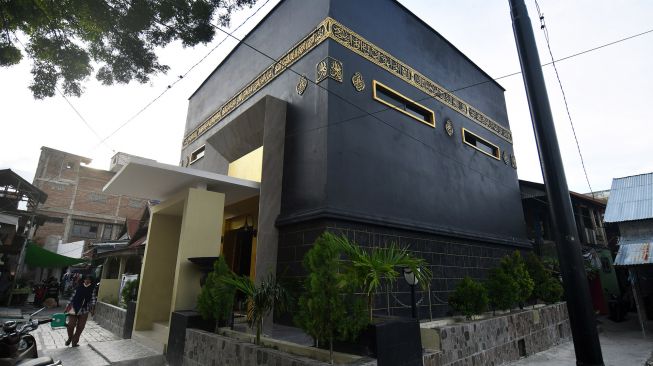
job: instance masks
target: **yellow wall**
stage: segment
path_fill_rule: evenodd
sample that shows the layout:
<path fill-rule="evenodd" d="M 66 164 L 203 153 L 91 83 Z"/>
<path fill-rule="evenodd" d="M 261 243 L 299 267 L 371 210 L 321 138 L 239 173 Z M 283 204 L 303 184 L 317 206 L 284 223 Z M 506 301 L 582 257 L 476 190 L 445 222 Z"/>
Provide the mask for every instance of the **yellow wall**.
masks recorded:
<path fill-rule="evenodd" d="M 179 247 L 176 262 L 173 295 L 172 311 L 195 309 L 196 301 L 201 289 L 200 284 L 201 273 L 195 265 L 188 261 L 188 258 L 197 257 L 218 256 L 220 252 L 220 241 L 222 230 L 224 207 L 224 194 L 191 188 L 188 193 L 183 212 L 183 219 L 179 241 Z"/>
<path fill-rule="evenodd" d="M 120 283 L 120 279 L 101 279 L 98 294 L 98 300 L 103 302 L 112 304 L 117 306 L 119 298 L 118 294 Z"/>
<path fill-rule="evenodd" d="M 261 180 L 263 149 L 263 145 L 257 149 L 249 153 L 229 164 L 228 173 L 229 176 L 260 182 Z"/>
<path fill-rule="evenodd" d="M 167 201 L 154 207 L 150 220 L 146 250 L 143 262 L 136 313 L 134 324 L 134 330 L 150 330 L 154 321 L 167 321 L 170 316 L 171 305 L 175 275 L 174 269 L 176 265 L 182 217 L 175 214 L 179 204 L 183 204 L 183 196 L 180 202 L 178 198 L 172 202 Z"/>

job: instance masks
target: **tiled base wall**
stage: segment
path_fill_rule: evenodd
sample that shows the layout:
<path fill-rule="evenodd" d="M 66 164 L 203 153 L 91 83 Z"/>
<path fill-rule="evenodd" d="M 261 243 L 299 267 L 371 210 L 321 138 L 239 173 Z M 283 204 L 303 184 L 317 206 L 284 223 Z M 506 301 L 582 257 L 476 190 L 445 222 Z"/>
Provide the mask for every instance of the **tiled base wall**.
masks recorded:
<path fill-rule="evenodd" d="M 95 314 L 92 319 L 97 322 L 101 326 L 119 337 L 123 337 L 123 335 L 126 319 L 127 310 L 113 305 L 98 301 L 96 304 Z"/>
<path fill-rule="evenodd" d="M 536 309 L 510 314 L 489 319 L 437 328 L 439 332 L 442 353 L 440 366 L 499 365 L 517 360 L 523 356 L 528 356 L 546 350 L 571 339 L 566 303 L 559 303 Z"/>
<path fill-rule="evenodd" d="M 451 312 L 447 303 L 449 294 L 463 277 L 469 276 L 475 279 L 486 279 L 489 269 L 496 267 L 502 257 L 520 248 L 508 245 L 502 245 L 395 229 L 368 224 L 363 224 L 337 220 L 319 220 L 280 228 L 277 272 L 286 276 L 305 277 L 302 263 L 303 257 L 312 246 L 316 238 L 325 230 L 344 235 L 362 246 L 385 246 L 392 242 L 408 247 L 413 254 L 426 260 L 433 274 L 430 291 L 421 291 L 418 286 L 416 297 L 419 307 L 419 314 L 421 319 L 435 318 L 447 315 Z M 389 290 L 378 294 L 375 300 L 376 315 L 395 315 L 402 316 L 410 314 L 410 289 L 404 280 L 394 282 Z"/>

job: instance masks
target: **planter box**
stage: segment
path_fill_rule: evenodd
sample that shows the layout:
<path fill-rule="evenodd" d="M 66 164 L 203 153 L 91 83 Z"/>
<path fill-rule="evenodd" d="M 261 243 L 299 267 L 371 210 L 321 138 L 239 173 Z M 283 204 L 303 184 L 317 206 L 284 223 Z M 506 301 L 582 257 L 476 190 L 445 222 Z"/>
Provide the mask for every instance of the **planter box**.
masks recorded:
<path fill-rule="evenodd" d="M 420 329 L 419 323 L 416 319 L 406 318 L 376 318 L 377 322 L 368 326 L 354 342 L 334 342 L 334 349 L 340 352 L 358 354 L 376 358 L 379 366 L 391 365 L 396 366 L 422 365 L 422 353 Z"/>
<path fill-rule="evenodd" d="M 560 303 L 551 305 L 500 315 L 479 320 L 460 322 L 455 319 L 445 319 L 422 324 L 422 338 L 424 348 L 441 353 L 438 365 L 499 365 L 514 361 L 545 350 L 570 340 L 571 335 L 569 324 L 566 303 Z"/>
<path fill-rule="evenodd" d="M 190 310 L 188 311 L 174 311 L 171 316 L 169 336 L 167 347 L 166 357 L 167 361 L 170 366 L 178 366 L 182 365 L 186 339 L 186 330 L 194 328 L 210 332 L 215 331 L 215 321 L 205 320 L 202 317 L 197 311 Z"/>

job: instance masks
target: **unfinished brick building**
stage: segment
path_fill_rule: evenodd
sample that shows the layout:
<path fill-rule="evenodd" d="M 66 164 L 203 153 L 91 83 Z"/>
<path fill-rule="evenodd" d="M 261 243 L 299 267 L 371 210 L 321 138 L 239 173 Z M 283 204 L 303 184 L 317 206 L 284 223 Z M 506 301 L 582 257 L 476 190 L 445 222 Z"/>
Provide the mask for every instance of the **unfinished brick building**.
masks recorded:
<path fill-rule="evenodd" d="M 139 216 L 147 201 L 138 198 L 108 194 L 101 192 L 104 186 L 126 162 L 132 159 L 149 160 L 119 152 L 111 159 L 110 170 L 95 169 L 87 166 L 92 159 L 43 146 L 33 184 L 48 194 L 48 199 L 37 207 L 37 213 L 48 217 L 44 225 L 39 228 L 34 237 L 34 241 L 45 248 L 56 252 L 57 244 L 84 240 L 87 248 L 90 243 L 113 240 L 117 238 L 126 218 Z"/>

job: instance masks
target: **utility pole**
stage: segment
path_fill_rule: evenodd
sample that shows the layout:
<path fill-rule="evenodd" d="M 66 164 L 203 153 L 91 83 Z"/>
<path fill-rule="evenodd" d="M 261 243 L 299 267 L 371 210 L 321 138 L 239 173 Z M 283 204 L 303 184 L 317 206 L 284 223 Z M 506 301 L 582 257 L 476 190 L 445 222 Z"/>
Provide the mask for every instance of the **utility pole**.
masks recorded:
<path fill-rule="evenodd" d="M 581 254 L 580 244 L 563 165 L 559 149 L 556 133 L 531 22 L 528 15 L 524 0 L 509 0 L 512 22 L 535 135 L 550 208 L 550 214 L 554 225 L 557 250 L 563 281 L 577 363 L 580 366 L 600 366 L 604 365 L 588 284 Z"/>

